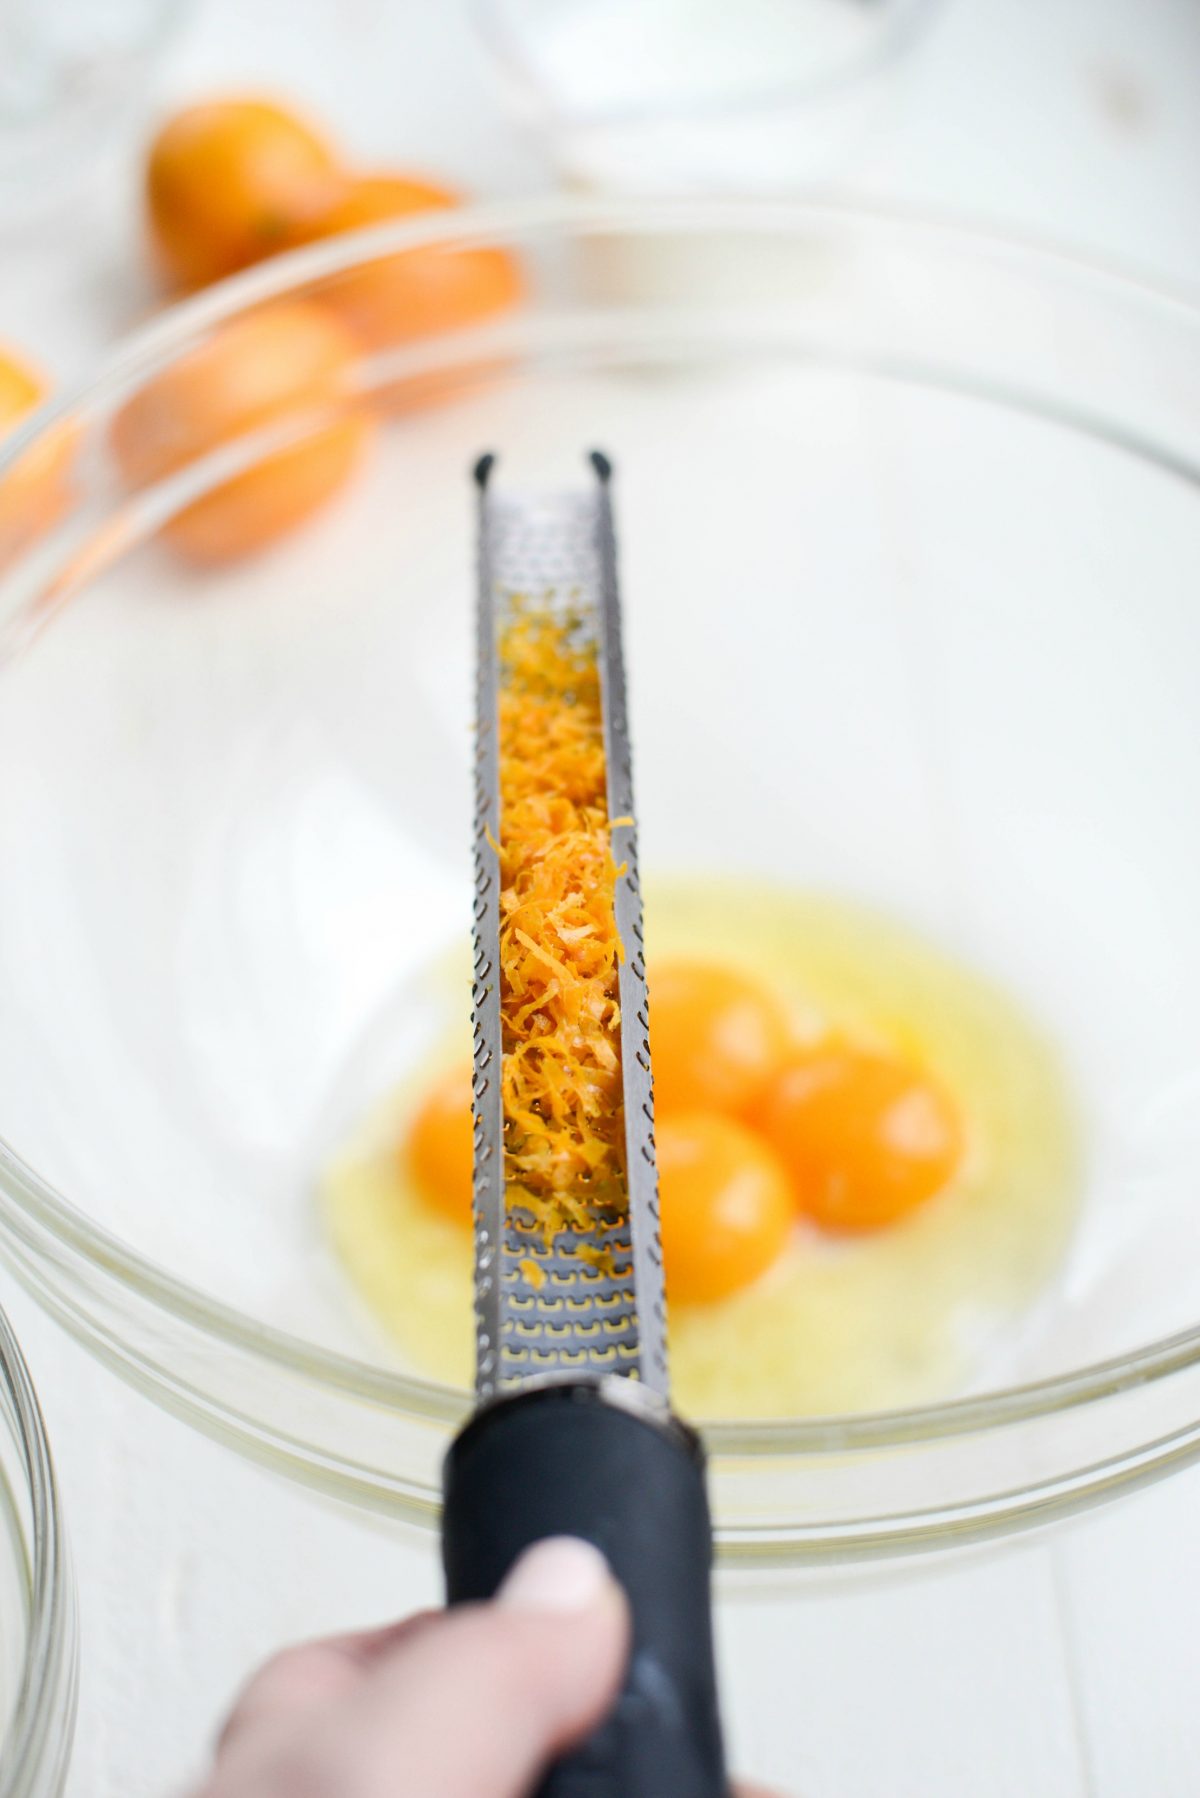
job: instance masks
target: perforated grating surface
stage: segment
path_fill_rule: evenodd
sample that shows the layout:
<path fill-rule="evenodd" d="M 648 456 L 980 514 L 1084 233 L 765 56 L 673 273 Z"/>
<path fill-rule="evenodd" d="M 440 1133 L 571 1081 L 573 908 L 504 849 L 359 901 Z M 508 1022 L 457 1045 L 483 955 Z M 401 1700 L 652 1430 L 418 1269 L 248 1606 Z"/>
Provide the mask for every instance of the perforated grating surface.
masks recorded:
<path fill-rule="evenodd" d="M 499 979 L 499 869 L 494 847 L 500 830 L 497 731 L 497 632 L 515 596 L 570 612 L 579 629 L 594 638 L 600 663 L 610 818 L 633 817 L 633 796 L 607 465 L 597 457 L 593 490 L 526 500 L 496 494 L 489 483 L 490 459 L 479 465 L 480 509 L 475 844 L 476 851 L 474 1037 L 477 1391 L 481 1400 L 537 1376 L 629 1374 L 666 1394 L 667 1374 L 640 894 L 633 825 L 613 827 L 614 858 L 626 870 L 617 881 L 616 920 L 626 952 L 620 975 L 622 1057 L 630 1205 L 626 1221 L 589 1233 L 563 1232 L 548 1246 L 525 1214 L 506 1206 L 504 1193 Z M 607 1251 L 608 1272 L 601 1272 L 578 1252 L 586 1245 Z M 530 1262 L 542 1273 L 530 1279 Z"/>

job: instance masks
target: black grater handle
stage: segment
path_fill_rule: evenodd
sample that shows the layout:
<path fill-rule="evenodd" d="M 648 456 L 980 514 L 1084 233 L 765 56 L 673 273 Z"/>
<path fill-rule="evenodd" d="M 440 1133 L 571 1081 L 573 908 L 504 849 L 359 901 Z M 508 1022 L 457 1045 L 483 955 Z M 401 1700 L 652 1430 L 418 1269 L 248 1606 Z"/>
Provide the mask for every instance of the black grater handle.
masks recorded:
<path fill-rule="evenodd" d="M 710 1591 L 712 1543 L 702 1451 L 694 1434 L 663 1409 L 659 1416 L 627 1380 L 547 1385 L 498 1400 L 475 1415 L 452 1444 L 446 1463 L 442 1541 L 448 1603 L 490 1599 L 521 1552 L 545 1537 L 573 1534 L 598 1546 L 630 1599 L 634 1645 L 625 1684 L 609 1719 L 547 1774 L 536 1798 L 728 1798 L 715 1676 Z"/>

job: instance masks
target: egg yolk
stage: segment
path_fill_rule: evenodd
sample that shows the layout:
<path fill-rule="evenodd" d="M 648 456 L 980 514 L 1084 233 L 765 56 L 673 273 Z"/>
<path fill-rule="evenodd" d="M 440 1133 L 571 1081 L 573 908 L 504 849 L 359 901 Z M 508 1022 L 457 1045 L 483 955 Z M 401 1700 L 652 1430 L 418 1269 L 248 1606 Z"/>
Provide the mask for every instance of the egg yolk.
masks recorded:
<path fill-rule="evenodd" d="M 826 1231 L 870 1232 L 904 1218 L 951 1183 L 965 1153 L 962 1119 L 951 1097 L 929 1073 L 903 1059 L 832 1036 L 808 1047 L 790 1046 L 782 1013 L 762 989 L 733 969 L 679 961 L 653 974 L 651 1024 L 655 1077 L 662 1242 L 669 1297 L 688 1304 L 721 1299 L 758 1279 L 784 1250 L 798 1210 Z M 471 1068 L 465 1063 L 445 1071 L 428 1089 L 399 1148 L 403 1165 L 426 1204 L 463 1227 L 471 1223 L 473 1145 Z M 744 1119 L 729 1114 L 740 1103 Z"/>
<path fill-rule="evenodd" d="M 654 1072 L 656 1113 L 660 1116 L 686 1111 L 715 1111 L 734 1116 L 745 1113 L 786 1056 L 790 1041 L 785 1011 L 756 981 L 732 968 L 700 962 L 676 961 L 653 965 L 649 973 L 651 1058 Z"/>
<path fill-rule="evenodd" d="M 699 1303 L 716 1301 L 753 1282 L 769 1268 L 783 1250 L 795 1219 L 795 1203 L 786 1172 L 771 1147 L 744 1126 L 718 1114 L 694 1112 L 665 1118 L 656 1129 L 662 1242 L 668 1300 Z"/>
<path fill-rule="evenodd" d="M 930 1199 L 950 1182 L 964 1153 L 961 1119 L 947 1094 L 926 1073 L 879 1053 L 833 1041 L 796 1054 L 772 1082 L 756 1121 L 789 1173 L 801 1209 L 826 1229 L 866 1232 L 890 1224 Z"/>
<path fill-rule="evenodd" d="M 414 1116 L 401 1151 L 412 1178 L 425 1201 L 453 1221 L 469 1227 L 472 1215 L 473 1171 L 473 1107 L 471 1066 L 461 1065 L 447 1071 L 431 1086 Z"/>

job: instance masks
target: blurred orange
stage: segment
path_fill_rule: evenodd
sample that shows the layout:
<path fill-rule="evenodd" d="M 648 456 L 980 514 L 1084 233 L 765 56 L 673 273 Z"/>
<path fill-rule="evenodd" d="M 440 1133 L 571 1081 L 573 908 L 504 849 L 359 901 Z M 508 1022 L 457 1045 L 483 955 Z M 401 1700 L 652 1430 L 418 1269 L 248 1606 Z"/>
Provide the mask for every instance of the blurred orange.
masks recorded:
<path fill-rule="evenodd" d="M 76 428 L 64 420 L 24 453 L 0 483 L 0 555 L 9 555 L 49 527 L 65 505 L 68 495 L 69 466 L 76 444 Z M 9 432 L 47 397 L 47 384 L 34 368 L 10 350 L 0 347 L 0 439 Z"/>
<path fill-rule="evenodd" d="M 188 107 L 167 121 L 150 146 L 145 177 L 145 202 L 150 238 L 162 272 L 171 283 L 193 288 L 226 276 L 284 248 L 302 219 L 327 207 L 344 182 L 335 148 L 312 124 L 283 105 L 266 97 L 234 96 Z"/>
<path fill-rule="evenodd" d="M 514 303 L 523 292 L 517 261 L 505 251 L 488 247 L 460 249 L 429 247 L 397 253 L 361 266 L 330 282 L 321 295 L 369 349 L 470 324 Z M 352 179 L 327 205 L 294 222 L 289 242 L 301 244 L 459 204 L 459 197 L 448 189 L 395 173 L 380 172 Z"/>
<path fill-rule="evenodd" d="M 152 483 L 233 439 L 264 426 L 293 422 L 301 430 L 308 415 L 334 411 L 335 417 L 235 475 L 169 519 L 163 532 L 179 550 L 199 561 L 216 561 L 259 550 L 315 512 L 342 486 L 360 458 L 372 427 L 352 399 L 357 344 L 335 317 L 308 301 L 273 302 L 219 327 L 207 341 L 153 379 L 125 405 L 113 422 L 112 443 L 119 465 L 131 487 Z"/>

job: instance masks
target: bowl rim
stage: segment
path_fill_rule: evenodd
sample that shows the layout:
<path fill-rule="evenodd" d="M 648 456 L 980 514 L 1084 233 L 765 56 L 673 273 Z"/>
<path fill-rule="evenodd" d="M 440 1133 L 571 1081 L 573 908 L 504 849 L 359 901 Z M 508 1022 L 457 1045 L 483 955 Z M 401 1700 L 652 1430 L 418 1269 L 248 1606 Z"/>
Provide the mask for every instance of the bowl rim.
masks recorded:
<path fill-rule="evenodd" d="M 57 1483 L 43 1416 L 26 1362 L 6 1312 L 0 1311 L 0 1398 L 20 1459 L 31 1504 L 31 1527 L 28 1540 L 29 1624 L 22 1673 L 10 1722 L 0 1749 L 0 1798 L 50 1798 L 61 1790 L 73 1742 L 77 1679 L 76 1609 L 74 1584 Z"/>
<path fill-rule="evenodd" d="M 1200 331 L 1200 293 L 1115 258 L 1080 253 L 1054 240 L 995 229 L 965 215 L 860 203 L 824 194 L 784 200 L 666 195 L 650 198 L 600 199 L 552 195 L 427 213 L 287 252 L 178 302 L 118 342 L 93 373 L 65 386 L 28 416 L 0 447 L 0 480 L 40 436 L 83 405 L 94 409 L 165 360 L 189 338 L 244 310 L 393 252 L 432 245 L 465 250 L 552 229 L 593 235 L 720 232 L 788 236 L 804 227 L 835 226 L 885 231 L 1027 266 L 1036 272 L 1104 288 L 1141 308 L 1158 309 Z M 185 1282 L 88 1218 L 0 1138 L 0 1231 L 11 1204 L 63 1247 L 161 1311 L 217 1340 L 330 1389 L 411 1417 L 454 1426 L 472 1402 L 466 1390 L 376 1366 L 260 1321 Z M 709 1449 L 726 1455 L 824 1453 L 919 1445 L 1067 1412 L 1200 1365 L 1199 1324 L 1113 1356 L 1042 1379 L 914 1407 L 786 1419 L 706 1421 L 702 1427 Z M 1169 451 L 1161 460 L 1198 481 L 1200 472 Z M 1153 455 L 1152 441 L 1135 439 L 1127 447 Z"/>
<path fill-rule="evenodd" d="M 95 367 L 56 388 L 0 439 L 0 481 L 47 430 L 86 403 L 117 395 L 137 374 L 148 372 L 190 333 L 208 329 L 256 305 L 285 296 L 393 252 L 437 246 L 457 251 L 493 247 L 498 239 L 557 228 L 597 237 L 618 232 L 637 236 L 667 230 L 696 237 L 706 231 L 787 236 L 804 225 L 845 226 L 892 232 L 1031 266 L 1103 287 L 1137 303 L 1157 306 L 1200 327 L 1200 284 L 1169 278 L 1136 261 L 1031 230 L 1016 230 L 963 212 L 848 198 L 818 190 L 780 199 L 737 193 L 710 198 L 675 192 L 620 198 L 549 194 L 425 211 L 406 219 L 371 226 L 280 253 L 170 303 L 153 316 L 117 338 Z M 473 337 L 470 329 L 443 337 Z"/>

